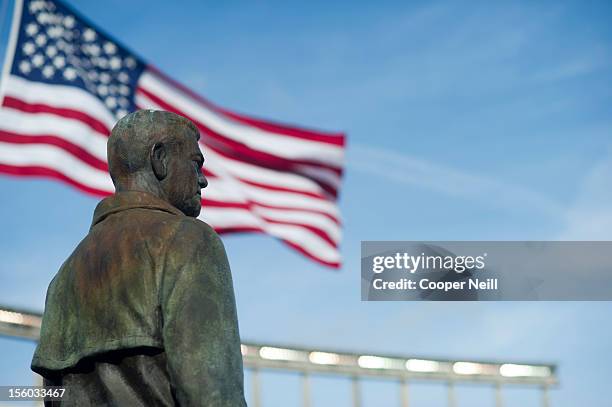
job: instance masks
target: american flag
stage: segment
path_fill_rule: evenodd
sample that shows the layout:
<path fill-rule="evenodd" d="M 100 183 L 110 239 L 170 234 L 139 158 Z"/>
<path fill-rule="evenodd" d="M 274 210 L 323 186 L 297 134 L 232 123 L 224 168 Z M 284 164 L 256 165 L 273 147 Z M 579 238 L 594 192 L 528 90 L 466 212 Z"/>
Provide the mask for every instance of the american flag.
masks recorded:
<path fill-rule="evenodd" d="M 171 111 L 191 119 L 200 128 L 202 149 L 206 159 L 205 172 L 211 185 L 204 191 L 202 218 L 219 232 L 259 232 L 274 236 L 313 260 L 331 267 L 339 267 L 341 259 L 338 249 L 341 235 L 340 218 L 337 202 L 343 167 L 345 140 L 344 134 L 308 130 L 253 118 L 218 107 L 166 76 L 105 33 L 64 3 L 48 0 L 15 0 L 13 20 L 0 87 L 0 172 L 21 176 L 44 176 L 61 180 L 91 194 L 106 196 L 114 192 L 106 160 L 106 143 L 110 130 L 118 119 L 132 110 L 147 108 Z"/>

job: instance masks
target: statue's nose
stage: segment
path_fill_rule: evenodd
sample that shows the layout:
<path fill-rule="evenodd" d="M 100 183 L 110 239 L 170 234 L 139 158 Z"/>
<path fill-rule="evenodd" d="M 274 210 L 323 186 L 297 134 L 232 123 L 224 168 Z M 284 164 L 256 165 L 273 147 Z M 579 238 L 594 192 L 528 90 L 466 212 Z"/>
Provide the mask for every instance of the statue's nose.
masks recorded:
<path fill-rule="evenodd" d="M 200 172 L 198 178 L 198 182 L 199 186 L 201 189 L 206 188 L 208 184 L 208 180 L 207 179 L 202 172 Z"/>

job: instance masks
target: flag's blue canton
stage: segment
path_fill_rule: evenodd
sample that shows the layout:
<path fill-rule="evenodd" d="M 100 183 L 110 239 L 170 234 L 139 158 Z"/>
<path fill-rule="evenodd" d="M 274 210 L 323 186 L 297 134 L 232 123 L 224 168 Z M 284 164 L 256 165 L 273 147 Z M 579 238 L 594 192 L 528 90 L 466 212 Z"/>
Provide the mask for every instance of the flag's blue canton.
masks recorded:
<path fill-rule="evenodd" d="M 30 80 L 53 84 L 74 86 L 85 89 L 100 99 L 113 114 L 118 118 L 135 109 L 134 96 L 137 81 L 145 66 L 139 59 L 59 2 L 39 0 L 25 0 L 12 69 L 11 73 Z"/>

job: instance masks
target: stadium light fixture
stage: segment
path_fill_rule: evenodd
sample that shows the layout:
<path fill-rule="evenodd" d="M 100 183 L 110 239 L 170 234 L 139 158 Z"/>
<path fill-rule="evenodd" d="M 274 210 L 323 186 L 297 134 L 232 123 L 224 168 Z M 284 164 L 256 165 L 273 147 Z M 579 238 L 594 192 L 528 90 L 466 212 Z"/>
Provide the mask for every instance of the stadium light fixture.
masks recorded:
<path fill-rule="evenodd" d="M 24 318 L 22 314 L 20 313 L 3 310 L 0 310 L 0 321 L 3 322 L 17 324 L 23 324 L 24 322 Z"/>
<path fill-rule="evenodd" d="M 484 369 L 482 364 L 478 363 L 468 362 L 457 362 L 453 364 L 453 369 L 454 373 L 462 375 L 475 375 L 482 374 Z"/>
<path fill-rule="evenodd" d="M 309 353 L 309 359 L 311 363 L 322 365 L 335 365 L 339 364 L 340 360 L 340 355 L 333 353 L 314 351 Z"/>
<path fill-rule="evenodd" d="M 549 367 L 545 366 L 524 365 L 512 364 L 504 364 L 500 366 L 499 371 L 500 374 L 505 377 L 547 377 L 551 375 L 551 371 Z"/>
<path fill-rule="evenodd" d="M 410 359 L 406 361 L 405 366 L 408 371 L 423 373 L 431 373 L 440 371 L 440 363 L 436 361 L 417 359 Z"/>
<path fill-rule="evenodd" d="M 403 369 L 403 363 L 396 359 L 389 358 L 376 356 L 367 355 L 363 355 L 358 358 L 358 363 L 359 367 L 367 369 Z"/>
<path fill-rule="evenodd" d="M 306 359 L 305 353 L 303 352 L 290 349 L 281 348 L 265 346 L 259 349 L 259 354 L 262 359 L 273 360 L 296 361 L 305 361 Z"/>
<path fill-rule="evenodd" d="M 33 315 L 20 312 L 13 311 L 0 309 L 0 322 L 37 328 L 41 327 L 42 318 L 38 316 Z"/>

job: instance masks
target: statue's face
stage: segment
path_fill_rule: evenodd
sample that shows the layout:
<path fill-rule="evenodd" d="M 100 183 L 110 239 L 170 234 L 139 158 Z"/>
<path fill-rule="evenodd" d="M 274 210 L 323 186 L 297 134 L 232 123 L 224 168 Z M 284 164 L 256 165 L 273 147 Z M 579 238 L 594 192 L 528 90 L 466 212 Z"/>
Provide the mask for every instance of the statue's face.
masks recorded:
<path fill-rule="evenodd" d="M 168 176 L 165 189 L 169 202 L 178 209 L 188 216 L 197 217 L 201 210 L 201 189 L 205 188 L 208 183 L 202 172 L 202 168 L 204 160 L 197 141 L 190 129 L 183 128 L 181 131 L 185 132 L 184 142 L 176 146 L 176 150 L 171 153 L 168 162 Z"/>

